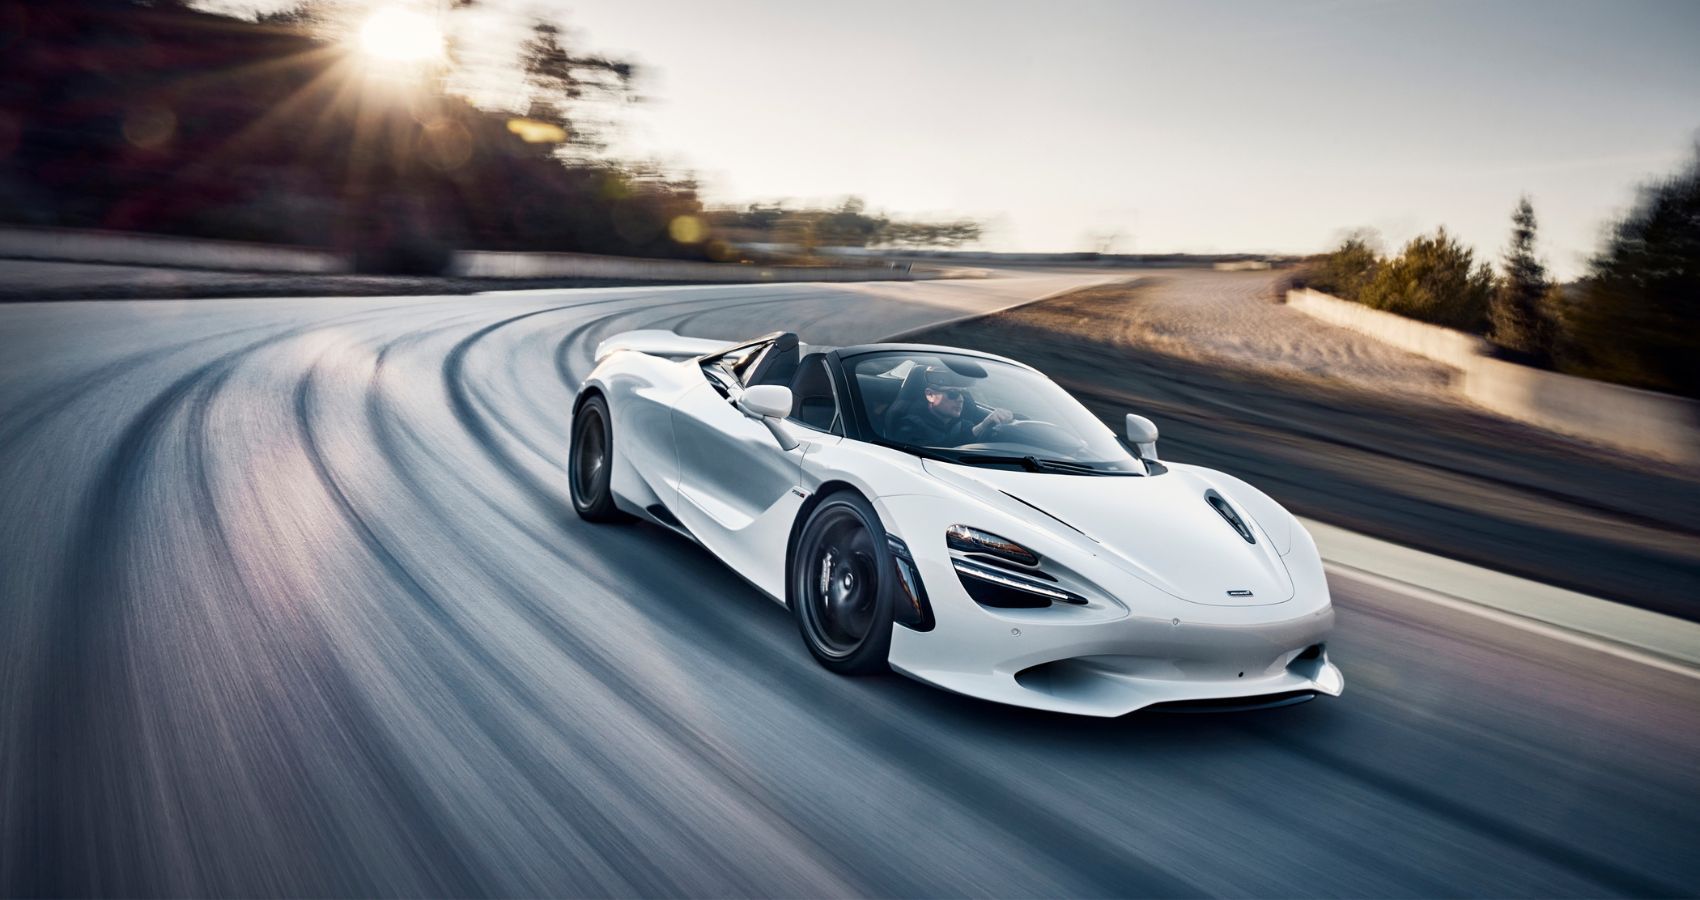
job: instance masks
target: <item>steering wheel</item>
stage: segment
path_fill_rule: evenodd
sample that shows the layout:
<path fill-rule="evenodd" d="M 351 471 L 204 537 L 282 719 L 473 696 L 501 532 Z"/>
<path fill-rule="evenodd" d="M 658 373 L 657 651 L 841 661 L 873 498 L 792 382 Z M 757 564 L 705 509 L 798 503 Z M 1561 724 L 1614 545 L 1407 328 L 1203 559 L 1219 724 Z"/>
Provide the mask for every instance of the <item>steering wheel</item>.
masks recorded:
<path fill-rule="evenodd" d="M 1086 442 L 1070 431 L 1052 422 L 1034 419 L 1024 419 L 997 426 L 990 431 L 1000 443 L 1018 443 L 1053 450 L 1074 453 L 1085 447 Z"/>

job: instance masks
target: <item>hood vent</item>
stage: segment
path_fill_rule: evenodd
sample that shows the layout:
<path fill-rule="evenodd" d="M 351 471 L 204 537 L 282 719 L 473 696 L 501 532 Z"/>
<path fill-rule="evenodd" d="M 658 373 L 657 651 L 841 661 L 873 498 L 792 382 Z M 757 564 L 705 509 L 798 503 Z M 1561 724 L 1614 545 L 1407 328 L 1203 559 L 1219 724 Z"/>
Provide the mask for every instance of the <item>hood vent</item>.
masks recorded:
<path fill-rule="evenodd" d="M 1248 544 L 1255 544 L 1256 540 L 1249 527 L 1233 508 L 1215 489 L 1205 491 L 1206 502 L 1222 516 Z"/>

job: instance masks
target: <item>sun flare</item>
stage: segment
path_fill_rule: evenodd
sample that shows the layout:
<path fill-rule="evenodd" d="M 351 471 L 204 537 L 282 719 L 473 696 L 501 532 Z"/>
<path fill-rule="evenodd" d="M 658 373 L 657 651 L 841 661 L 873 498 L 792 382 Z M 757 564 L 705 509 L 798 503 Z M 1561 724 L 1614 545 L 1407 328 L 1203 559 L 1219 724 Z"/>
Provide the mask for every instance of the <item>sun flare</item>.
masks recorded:
<path fill-rule="evenodd" d="M 403 7 L 390 6 L 378 9 L 371 14 L 362 25 L 359 32 L 359 46 L 364 53 L 377 59 L 398 62 L 427 62 L 441 58 L 444 51 L 444 36 L 436 21 L 420 13 Z"/>

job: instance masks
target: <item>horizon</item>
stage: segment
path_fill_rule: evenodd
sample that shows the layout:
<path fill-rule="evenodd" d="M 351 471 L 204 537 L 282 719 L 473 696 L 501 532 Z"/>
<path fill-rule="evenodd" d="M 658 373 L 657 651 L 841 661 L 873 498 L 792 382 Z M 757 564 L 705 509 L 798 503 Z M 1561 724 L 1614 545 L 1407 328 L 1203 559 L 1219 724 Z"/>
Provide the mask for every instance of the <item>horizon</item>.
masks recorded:
<path fill-rule="evenodd" d="M 978 249 L 1001 252 L 1226 253 L 1308 254 L 1328 250 L 1348 231 L 1371 228 L 1387 253 L 1441 226 L 1490 263 L 1500 259 L 1518 198 L 1530 196 L 1540 225 L 1538 252 L 1561 281 L 1579 277 L 1612 222 L 1635 204 L 1638 186 L 1670 176 L 1694 154 L 1700 125 L 1700 6 L 1677 3 L 1314 3 L 1280 8 L 1255 4 L 1077 3 L 1036 13 L 1008 0 L 957 8 L 871 0 L 851 18 L 834 9 L 734 0 L 710 8 L 672 2 L 512 0 L 449 13 L 468 16 L 455 31 L 489 43 L 509 40 L 502 23 L 540 14 L 571 30 L 580 49 L 637 62 L 644 101 L 623 112 L 609 151 L 695 175 L 709 205 L 832 204 L 854 195 L 872 210 L 917 217 L 973 217 L 988 225 Z M 222 11 L 254 11 L 295 3 L 201 3 Z"/>

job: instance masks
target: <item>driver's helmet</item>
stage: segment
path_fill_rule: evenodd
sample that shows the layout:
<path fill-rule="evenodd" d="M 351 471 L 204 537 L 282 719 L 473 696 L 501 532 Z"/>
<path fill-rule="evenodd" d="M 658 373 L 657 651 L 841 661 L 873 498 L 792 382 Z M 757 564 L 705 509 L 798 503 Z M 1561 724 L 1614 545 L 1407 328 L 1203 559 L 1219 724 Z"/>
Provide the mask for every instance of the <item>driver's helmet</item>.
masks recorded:
<path fill-rule="evenodd" d="M 939 366 L 926 366 L 923 371 L 924 384 L 927 389 L 934 390 L 960 390 L 966 400 L 968 394 L 967 389 L 969 385 L 969 380 L 945 367 Z"/>

